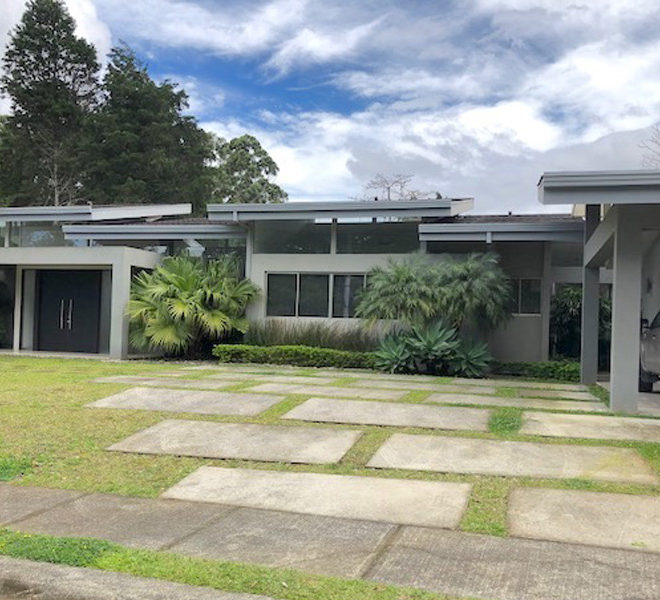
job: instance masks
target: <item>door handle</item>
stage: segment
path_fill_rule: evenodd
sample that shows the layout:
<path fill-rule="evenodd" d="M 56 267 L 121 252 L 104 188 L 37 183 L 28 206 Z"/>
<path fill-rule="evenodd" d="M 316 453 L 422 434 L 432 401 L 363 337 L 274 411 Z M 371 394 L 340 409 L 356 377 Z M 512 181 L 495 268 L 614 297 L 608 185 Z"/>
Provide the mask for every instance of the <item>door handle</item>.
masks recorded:
<path fill-rule="evenodd" d="M 60 330 L 64 329 L 64 299 L 60 299 L 59 320 L 59 328 Z"/>
<path fill-rule="evenodd" d="M 68 305 L 67 324 L 67 329 L 70 330 L 72 329 L 72 325 L 73 303 L 73 299 L 69 299 Z"/>

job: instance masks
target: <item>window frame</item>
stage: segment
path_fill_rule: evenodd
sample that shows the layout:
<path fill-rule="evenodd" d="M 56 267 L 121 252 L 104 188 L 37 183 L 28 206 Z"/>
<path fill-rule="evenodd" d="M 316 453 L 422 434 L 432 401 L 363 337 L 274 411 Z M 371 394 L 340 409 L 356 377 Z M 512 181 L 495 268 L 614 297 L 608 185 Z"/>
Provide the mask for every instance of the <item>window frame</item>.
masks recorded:
<path fill-rule="evenodd" d="M 513 303 L 513 309 L 511 314 L 514 316 L 528 316 L 537 317 L 542 315 L 542 307 L 543 301 L 542 297 L 543 291 L 543 278 L 539 277 L 513 277 L 510 280 L 514 286 Z M 522 312 L 522 281 L 535 281 L 539 282 L 539 301 L 538 312 Z"/>

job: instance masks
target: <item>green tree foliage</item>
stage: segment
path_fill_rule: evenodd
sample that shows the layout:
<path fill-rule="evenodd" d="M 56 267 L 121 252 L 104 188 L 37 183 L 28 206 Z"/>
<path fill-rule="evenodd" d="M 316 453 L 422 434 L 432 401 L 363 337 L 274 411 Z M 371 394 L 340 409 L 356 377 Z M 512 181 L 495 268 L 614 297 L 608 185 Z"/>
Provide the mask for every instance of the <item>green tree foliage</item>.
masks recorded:
<path fill-rule="evenodd" d="M 228 141 L 215 137 L 212 138 L 216 163 L 212 173 L 212 186 L 211 197 L 213 201 L 221 203 L 276 203 L 285 201 L 288 196 L 280 187 L 271 181 L 277 174 L 279 170 L 277 165 L 255 137 L 246 134 Z"/>
<path fill-rule="evenodd" d="M 372 324 L 379 320 L 395 320 L 408 327 L 425 326 L 435 319 L 441 319 L 463 334 L 468 329 L 473 332 L 491 329 L 503 322 L 509 316 L 510 288 L 506 275 L 500 267 L 497 254 L 473 254 L 461 259 L 445 257 L 434 263 L 419 254 L 403 261 L 390 260 L 386 266 L 373 268 L 367 275 L 367 286 L 361 296 L 356 312 L 357 316 L 365 319 Z"/>
<path fill-rule="evenodd" d="M 186 256 L 168 257 L 153 271 L 143 271 L 134 278 L 128 309 L 131 327 L 131 342 L 137 349 L 161 351 L 171 355 L 199 356 L 210 355 L 212 345 L 236 331 L 243 332 L 248 328 L 248 322 L 244 315 L 247 304 L 256 296 L 258 289 L 251 281 L 240 277 L 236 260 L 231 257 L 226 257 L 206 263 Z"/>
<path fill-rule="evenodd" d="M 69 204 L 81 199 L 82 166 L 79 160 L 82 134 L 87 116 L 98 102 L 98 65 L 95 48 L 83 39 L 75 36 L 75 24 L 61 0 L 30 0 L 20 22 L 11 35 L 2 63 L 4 73 L 0 79 L 0 91 L 11 99 L 12 113 L 0 131 L 0 192 L 13 204 L 41 203 L 54 205 Z"/>
<path fill-rule="evenodd" d="M 203 212 L 205 197 L 207 193 L 206 163 L 211 157 L 211 150 L 206 133 L 198 127 L 194 117 L 181 115 L 187 105 L 187 94 L 168 81 L 158 84 L 151 79 L 146 68 L 129 48 L 122 46 L 111 51 L 108 69 L 103 82 L 105 96 L 103 104 L 92 119 L 87 150 L 88 164 L 86 186 L 90 200 L 102 203 L 165 203 L 190 202 L 194 204 L 196 212 Z"/>

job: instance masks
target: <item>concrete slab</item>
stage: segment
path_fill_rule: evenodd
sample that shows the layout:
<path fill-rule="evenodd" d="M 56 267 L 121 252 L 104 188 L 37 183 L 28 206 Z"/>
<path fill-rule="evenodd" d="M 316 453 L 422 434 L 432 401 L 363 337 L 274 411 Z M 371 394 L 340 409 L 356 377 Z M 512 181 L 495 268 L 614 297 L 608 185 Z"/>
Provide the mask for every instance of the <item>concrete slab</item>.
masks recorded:
<path fill-rule="evenodd" d="M 408 393 L 404 390 L 399 391 L 389 390 L 367 390 L 358 388 L 344 387 L 305 385 L 270 383 L 265 383 L 251 387 L 250 391 L 284 394 L 295 394 L 315 396 L 334 397 L 371 399 L 378 400 L 398 400 Z"/>
<path fill-rule="evenodd" d="M 579 391 L 588 392 L 588 387 L 581 384 L 569 384 L 557 382 L 537 382 L 527 381 L 520 379 L 511 379 L 489 378 L 482 379 L 466 378 L 455 378 L 454 382 L 462 384 L 483 385 L 490 385 L 498 387 L 507 387 L 552 390 Z"/>
<path fill-rule="evenodd" d="M 76 600 L 274 600 L 264 596 L 226 592 L 205 587 L 187 585 L 149 578 L 136 577 L 125 574 L 86 568 L 66 566 L 6 557 L 0 557 L 0 598 L 5 598 L 4 592 L 11 594 L 7 598 L 25 599 Z"/>
<path fill-rule="evenodd" d="M 654 554 L 513 538 L 506 538 L 427 528 L 404 527 L 367 573 L 365 578 L 384 583 L 421 588 L 458 597 L 483 598 L 502 600 L 657 600 L 660 596 L 660 556 Z"/>
<path fill-rule="evenodd" d="M 320 574 L 356 578 L 372 560 L 384 538 L 396 528 L 390 524 L 270 511 L 242 508 L 233 512 L 172 547 L 171 552 L 232 561 L 262 564 L 274 567 L 293 568 Z"/>
<path fill-rule="evenodd" d="M 219 389 L 234 385 L 236 385 L 237 381 L 228 379 L 223 381 L 218 380 L 200 379 L 179 379 L 168 377 L 124 376 L 110 376 L 93 379 L 97 383 L 117 383 L 141 386 L 168 388 L 199 389 Z"/>
<path fill-rule="evenodd" d="M 425 471 L 513 476 L 560 478 L 579 478 L 604 481 L 626 482 L 652 485 L 660 482 L 652 468 L 632 449 L 624 448 L 594 447 L 432 436 L 395 434 L 385 442 L 368 463 L 367 467 L 404 469 Z"/>
<path fill-rule="evenodd" d="M 204 414 L 233 415 L 256 415 L 283 400 L 284 396 L 279 396 L 238 392 L 220 392 L 136 387 L 96 401 L 86 406 L 97 408 L 132 409 Z"/>
<path fill-rule="evenodd" d="M 19 520 L 37 512 L 52 508 L 60 504 L 70 502 L 81 497 L 83 493 L 66 490 L 17 486 L 4 483 L 0 483 L 0 526 Z"/>
<path fill-rule="evenodd" d="M 50 509 L 12 524 L 11 529 L 67 537 L 92 537 L 104 539 L 127 546 L 140 548 L 160 549 L 192 533 L 209 522 L 231 509 L 218 505 L 139 498 L 102 494 L 91 494 L 74 500 L 64 505 Z"/>
<path fill-rule="evenodd" d="M 448 384 L 425 382 L 420 382 L 412 380 L 405 380 L 391 379 L 386 376 L 378 380 L 374 379 L 366 379 L 357 381 L 352 385 L 359 387 L 382 389 L 396 389 L 417 390 L 439 392 L 461 392 L 479 394 L 494 394 L 498 390 L 494 387 L 480 386 L 460 386 Z"/>
<path fill-rule="evenodd" d="M 560 399 L 567 399 L 579 401 L 596 401 L 599 399 L 589 392 L 577 391 L 554 390 L 534 389 L 530 389 L 518 388 L 518 393 L 523 397 L 555 398 Z"/>
<path fill-rule="evenodd" d="M 325 422 L 408 427 L 415 427 L 457 430 L 487 431 L 490 411 L 481 409 L 450 407 L 439 407 L 388 402 L 349 400 L 339 400 L 324 398 L 311 398 L 287 413 L 281 418 L 320 422 Z"/>
<path fill-rule="evenodd" d="M 527 412 L 523 414 L 523 424 L 519 433 L 553 437 L 563 437 L 597 439 L 634 440 L 653 442 L 660 442 L 660 420 L 653 419 L 592 415 L 572 415 L 568 414 Z"/>
<path fill-rule="evenodd" d="M 227 373 L 214 374 L 206 377 L 208 379 L 234 379 L 238 381 L 258 380 L 262 380 L 266 382 L 278 383 L 321 385 L 327 385 L 336 382 L 339 378 L 293 375 L 283 375 L 259 373 L 250 373 L 246 372 L 234 373 L 227 372 Z"/>
<path fill-rule="evenodd" d="M 457 526 L 466 507 L 471 487 L 468 483 L 437 482 L 309 473 L 292 473 L 210 467 L 201 467 L 164 493 L 162 497 L 201 502 L 214 502 L 228 505 L 383 522 L 453 528 Z"/>
<path fill-rule="evenodd" d="M 507 406 L 531 409 L 538 409 L 559 410 L 581 412 L 607 412 L 608 408 L 600 402 L 575 401 L 561 400 L 549 400 L 529 398 L 515 398 L 492 396 L 487 396 L 468 394 L 440 394 L 436 393 L 429 396 L 424 402 L 429 403 L 452 404 L 470 404 L 490 406 Z"/>
<path fill-rule="evenodd" d="M 253 424 L 214 423 L 201 421 L 167 420 L 141 431 L 107 449 L 115 451 L 151 454 L 164 454 L 225 459 L 239 459 L 281 462 L 321 464 L 338 462 L 357 440 L 362 432 L 332 429 L 258 425 Z"/>
<path fill-rule="evenodd" d="M 660 497 L 565 490 L 518 488 L 512 491 L 509 504 L 510 533 L 515 536 L 610 547 L 660 552 Z"/>

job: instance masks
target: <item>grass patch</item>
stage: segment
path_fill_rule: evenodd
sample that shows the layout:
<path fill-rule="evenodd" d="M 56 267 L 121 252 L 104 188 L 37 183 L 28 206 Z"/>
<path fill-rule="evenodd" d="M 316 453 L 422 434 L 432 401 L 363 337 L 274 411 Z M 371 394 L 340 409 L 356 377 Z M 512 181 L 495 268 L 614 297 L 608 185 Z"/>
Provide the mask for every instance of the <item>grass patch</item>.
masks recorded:
<path fill-rule="evenodd" d="M 0 529 L 0 554 L 17 558 L 104 570 L 198 586 L 203 586 L 230 592 L 264 595 L 285 600 L 430 600 L 453 600 L 448 596 L 424 591 L 359 580 L 349 580 L 308 574 L 289 569 L 280 569 L 251 565 L 186 557 L 169 553 L 131 549 L 101 540 L 86 538 L 60 538 L 52 536 L 27 534 Z"/>
<path fill-rule="evenodd" d="M 489 422 L 489 431 L 498 436 L 506 436 L 517 433 L 522 425 L 522 417 L 523 409 L 512 407 L 497 407 L 492 413 Z"/>
<path fill-rule="evenodd" d="M 32 462 L 30 459 L 18 457 L 0 455 L 0 481 L 9 481 L 23 475 L 27 474 L 32 469 Z"/>
<path fill-rule="evenodd" d="M 468 506 L 462 518 L 460 526 L 463 531 L 485 534 L 503 537 L 508 534 L 507 519 L 507 507 L 508 497 L 512 484 L 504 478 L 485 478 L 474 483 Z"/>

